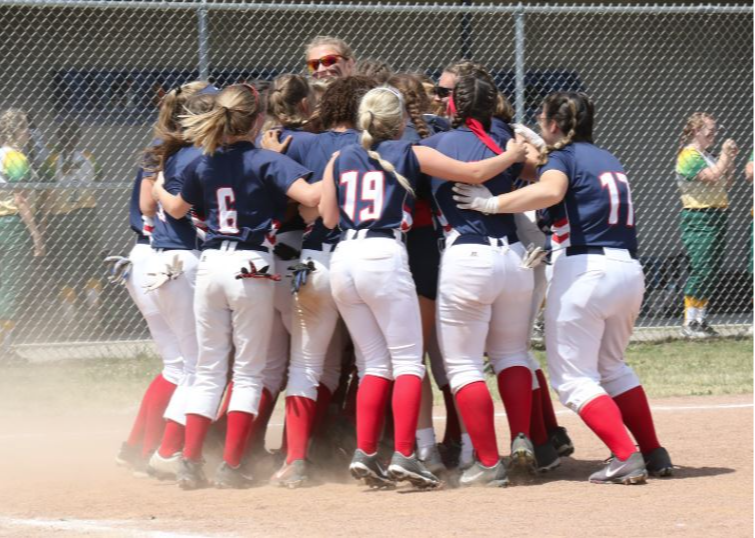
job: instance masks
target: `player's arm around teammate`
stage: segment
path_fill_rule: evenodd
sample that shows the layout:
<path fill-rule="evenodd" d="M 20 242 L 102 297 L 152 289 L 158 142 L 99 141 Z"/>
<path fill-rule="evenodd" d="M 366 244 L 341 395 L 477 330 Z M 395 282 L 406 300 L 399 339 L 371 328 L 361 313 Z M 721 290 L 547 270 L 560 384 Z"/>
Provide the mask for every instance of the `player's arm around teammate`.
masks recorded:
<path fill-rule="evenodd" d="M 358 350 L 358 365 L 361 381 L 357 397 L 357 448 L 350 467 L 352 474 L 375 486 L 386 486 L 393 480 L 407 480 L 419 487 L 435 487 L 439 480 L 421 464 L 414 454 L 414 443 L 424 370 L 419 307 L 415 288 L 409 269 L 402 233 L 410 227 L 407 218 L 413 204 L 413 194 L 420 171 L 444 176 L 451 180 L 482 181 L 500 172 L 525 155 L 512 143 L 511 153 L 476 163 L 457 162 L 430 148 L 412 147 L 410 143 L 399 141 L 404 125 L 404 109 L 402 95 L 394 88 L 382 87 L 369 91 L 360 104 L 359 121 L 361 144 L 346 147 L 332 158 L 325 171 L 320 209 L 325 226 L 332 229 L 338 224 L 344 235 L 333 255 L 330 278 L 335 301 Z M 391 381 L 395 381 L 392 401 L 395 426 L 395 452 L 386 474 L 377 460 L 376 450 Z"/>
<path fill-rule="evenodd" d="M 202 486 L 205 482 L 202 466 L 202 445 L 211 421 L 216 415 L 226 380 L 230 352 L 234 352 L 233 379 L 234 387 L 228 408 L 228 426 L 223 460 L 214 477 L 217 487 L 246 488 L 252 479 L 239 468 L 253 418 L 257 414 L 273 316 L 274 270 L 271 248 L 274 241 L 274 221 L 282 220 L 288 196 L 309 207 L 319 202 L 319 186 L 306 183 L 310 172 L 285 156 L 256 148 L 253 143 L 263 119 L 259 94 L 252 86 L 241 84 L 224 89 L 218 96 L 211 112 L 185 118 L 186 136 L 204 149 L 204 155 L 185 169 L 182 189 L 169 210 L 174 217 L 181 217 L 193 204 L 204 207 L 208 228 L 197 275 L 194 307 L 200 349 L 196 375 L 187 406 L 186 442 L 178 475 L 179 486 L 189 489 Z M 161 203 L 168 201 L 163 190 L 157 189 Z"/>
<path fill-rule="evenodd" d="M 468 193 L 458 197 L 462 207 L 490 213 L 511 213 L 543 208 L 562 203 L 570 226 L 570 236 L 564 256 L 558 258 L 548 293 L 546 309 L 546 337 L 548 364 L 553 384 L 563 403 L 575 411 L 609 448 L 615 457 L 607 467 L 589 477 L 594 483 L 643 483 L 648 473 L 663 476 L 671 474 L 672 466 L 667 452 L 658 442 L 647 398 L 636 374 L 624 361 L 624 354 L 641 306 L 644 290 L 643 270 L 638 261 L 634 214 L 628 180 L 621 164 L 613 155 L 592 144 L 593 104 L 585 94 L 555 93 L 545 99 L 539 120 L 543 137 L 548 145 L 538 183 L 498 197 L 476 196 L 462 186 L 458 190 Z M 632 433 L 640 448 L 638 453 L 624 426 Z"/>
<path fill-rule="evenodd" d="M 173 377 L 178 379 L 178 385 L 165 411 L 166 427 L 159 447 L 150 458 L 147 473 L 160 478 L 174 478 L 179 466 L 185 431 L 185 409 L 189 393 L 194 380 L 198 351 L 196 324 L 193 308 L 196 275 L 199 261 L 199 240 L 196 229 L 190 217 L 174 218 L 159 205 L 156 209 L 152 237 L 153 254 L 148 265 L 149 289 L 159 310 L 179 344 L 183 360 L 181 365 L 177 365 Z M 192 144 L 185 136 L 179 122 L 179 116 L 186 113 L 199 114 L 208 112 L 212 108 L 218 89 L 205 82 L 192 82 L 181 87 L 174 99 L 167 100 L 172 109 L 170 124 L 163 127 L 158 135 L 163 143 L 153 148 L 159 174 L 159 190 L 176 196 L 183 186 L 183 171 L 195 160 L 201 156 L 201 150 Z"/>

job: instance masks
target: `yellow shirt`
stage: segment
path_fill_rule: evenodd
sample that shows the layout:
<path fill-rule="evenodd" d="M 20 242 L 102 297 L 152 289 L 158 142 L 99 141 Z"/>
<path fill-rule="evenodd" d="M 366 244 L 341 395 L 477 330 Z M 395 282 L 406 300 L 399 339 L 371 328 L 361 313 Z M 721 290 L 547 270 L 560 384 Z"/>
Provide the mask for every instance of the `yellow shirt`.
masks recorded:
<path fill-rule="evenodd" d="M 7 184 L 28 181 L 30 176 L 30 171 L 28 159 L 19 151 L 6 145 L 5 147 L 0 148 L 0 185 L 4 186 L 0 191 L 0 217 L 14 215 L 18 214 L 18 207 L 16 206 L 14 193 L 12 189 L 7 188 Z"/>
<path fill-rule="evenodd" d="M 685 209 L 728 208 L 728 198 L 724 181 L 722 180 L 714 184 L 705 183 L 696 178 L 699 173 L 709 167 L 715 166 L 716 162 L 711 155 L 692 146 L 687 146 L 679 154 L 676 169 L 676 178 L 681 194 L 682 204 Z"/>

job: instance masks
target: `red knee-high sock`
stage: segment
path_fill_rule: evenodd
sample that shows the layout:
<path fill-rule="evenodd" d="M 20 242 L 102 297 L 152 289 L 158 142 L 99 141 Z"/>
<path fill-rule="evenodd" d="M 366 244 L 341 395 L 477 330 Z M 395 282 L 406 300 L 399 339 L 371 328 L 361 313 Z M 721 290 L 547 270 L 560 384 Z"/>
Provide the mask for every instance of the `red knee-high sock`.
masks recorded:
<path fill-rule="evenodd" d="M 227 413 L 227 428 L 223 459 L 226 463 L 232 467 L 237 467 L 240 463 L 246 447 L 254 418 L 254 414 L 237 411 L 232 411 Z"/>
<path fill-rule="evenodd" d="M 443 442 L 444 444 L 448 444 L 452 443 L 459 444 L 461 443 L 461 428 L 458 416 L 454 402 L 454 397 L 449 385 L 448 384 L 440 388 L 443 396 L 446 413 L 446 424 Z"/>
<path fill-rule="evenodd" d="M 523 433 L 530 438 L 530 421 L 532 409 L 532 374 L 530 368 L 519 366 L 503 369 L 497 376 L 499 392 L 505 407 L 512 441 L 517 434 Z"/>
<path fill-rule="evenodd" d="M 166 458 L 172 456 L 176 453 L 181 451 L 184 445 L 185 433 L 185 427 L 177 422 L 171 420 L 167 420 L 161 444 L 158 451 L 160 455 Z"/>
<path fill-rule="evenodd" d="M 142 456 L 145 457 L 157 448 L 162 437 L 165 425 L 164 413 L 177 386 L 160 375 L 151 397 L 146 421 L 145 434 L 142 450 Z"/>
<path fill-rule="evenodd" d="M 548 435 L 544 420 L 542 406 L 542 399 L 540 393 L 543 388 L 539 388 L 532 391 L 532 410 L 530 424 L 531 441 L 536 445 L 544 445 L 548 440 Z"/>
<path fill-rule="evenodd" d="M 661 446 L 658 440 L 648 400 L 644 390 L 642 386 L 638 386 L 613 398 L 614 401 L 620 409 L 623 421 L 634 437 L 640 447 L 641 451 L 646 454 Z"/>
<path fill-rule="evenodd" d="M 144 393 L 137 416 L 133 425 L 129 436 L 127 440 L 127 444 L 134 447 L 143 441 L 145 433 L 147 417 L 151 398 L 159 379 L 162 377 L 161 374 L 154 378 Z"/>
<path fill-rule="evenodd" d="M 537 369 L 535 373 L 540 387 L 540 394 L 543 418 L 545 423 L 546 430 L 549 432 L 553 430 L 559 426 L 557 421 L 548 383 L 542 370 L 543 369 Z"/>
<path fill-rule="evenodd" d="M 495 465 L 499 460 L 499 454 L 496 439 L 494 421 L 494 407 L 492 399 L 484 381 L 478 381 L 465 386 L 461 389 L 455 395 L 459 410 L 479 460 L 482 464 L 488 467 Z"/>
<path fill-rule="evenodd" d="M 194 414 L 186 414 L 185 444 L 183 454 L 184 458 L 193 461 L 198 462 L 202 460 L 202 454 L 203 444 L 212 421 L 210 418 Z"/>
<path fill-rule="evenodd" d="M 332 394 L 328 388 L 324 385 L 320 384 L 317 390 L 317 396 L 315 417 L 312 430 L 316 435 L 323 427 L 328 414 L 329 406 L 332 398 Z"/>
<path fill-rule="evenodd" d="M 579 412 L 580 416 L 588 426 L 608 447 L 615 456 L 624 461 L 635 452 L 635 447 L 625 428 L 620 410 L 614 401 L 608 395 L 602 395 L 588 402 Z"/>
<path fill-rule="evenodd" d="M 395 450 L 405 456 L 411 456 L 414 452 L 416 433 L 421 400 L 422 386 L 422 378 L 412 375 L 401 375 L 395 379 L 392 400 L 392 406 L 394 421 L 394 430 Z"/>
<path fill-rule="evenodd" d="M 356 415 L 357 447 L 367 454 L 374 454 L 377 449 L 377 445 L 384 421 L 391 383 L 388 379 L 366 374 L 359 385 L 356 401 Z"/>
<path fill-rule="evenodd" d="M 286 428 L 287 450 L 287 463 L 291 463 L 295 460 L 301 460 L 306 459 L 308 446 L 315 418 L 317 406 L 317 402 L 309 398 L 301 396 L 291 396 L 286 398 Z"/>
<path fill-rule="evenodd" d="M 263 388 L 258 409 L 258 413 L 253 421 L 247 444 L 250 450 L 264 450 L 265 444 L 265 438 L 268 424 L 274 409 L 277 395 L 274 398 L 268 389 Z"/>

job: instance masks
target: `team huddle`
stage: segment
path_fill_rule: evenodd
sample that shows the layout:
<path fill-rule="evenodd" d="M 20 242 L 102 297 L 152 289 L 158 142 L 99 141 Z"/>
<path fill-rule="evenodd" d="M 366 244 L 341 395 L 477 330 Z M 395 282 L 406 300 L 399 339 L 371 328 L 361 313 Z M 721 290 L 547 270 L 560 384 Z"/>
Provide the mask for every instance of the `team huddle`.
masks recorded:
<path fill-rule="evenodd" d="M 292 488 L 316 481 L 319 469 L 342 462 L 352 476 L 375 488 L 389 488 L 404 480 L 419 489 L 438 488 L 453 475 L 461 486 L 506 486 L 513 467 L 529 472 L 549 472 L 575 450 L 565 429 L 558 424 L 545 377 L 530 348 L 533 325 L 543 310 L 550 382 L 562 403 L 577 413 L 612 452 L 609 463 L 589 477 L 590 482 L 632 484 L 673 473 L 669 454 L 659 443 L 643 385 L 623 359 L 644 294 L 629 181 L 619 160 L 593 143 L 593 102 L 582 93 L 557 92 L 545 97 L 538 116 L 539 134 L 512 121 L 512 107 L 483 67 L 467 60 L 447 67 L 436 86 L 413 74 L 395 74 L 379 61 L 356 62 L 347 44 L 332 37 L 317 37 L 305 49 L 310 76 L 282 75 L 267 86 L 239 82 L 220 90 L 209 82 L 193 81 L 169 91 L 162 100 L 153 143 L 146 149 L 134 183 L 129 219 L 138 239 L 128 258 L 109 257 L 114 281 L 122 278 L 147 323 L 165 367 L 145 392 L 136 421 L 116 461 L 191 490 L 207 485 L 202 450 L 212 432 L 225 431 L 222 461 L 211 480 L 219 488 L 244 488 L 269 477 L 255 473 L 255 461 L 268 456 L 264 446 L 267 425 L 279 394 L 285 391 L 285 427 L 277 470 L 269 482 Z M 486 381 L 486 367 L 493 371 L 508 420 L 510 452 L 502 459 L 494 424 L 494 405 Z M 432 421 L 433 394 L 425 358 L 446 406 L 446 427 L 443 441 L 437 441 Z"/>

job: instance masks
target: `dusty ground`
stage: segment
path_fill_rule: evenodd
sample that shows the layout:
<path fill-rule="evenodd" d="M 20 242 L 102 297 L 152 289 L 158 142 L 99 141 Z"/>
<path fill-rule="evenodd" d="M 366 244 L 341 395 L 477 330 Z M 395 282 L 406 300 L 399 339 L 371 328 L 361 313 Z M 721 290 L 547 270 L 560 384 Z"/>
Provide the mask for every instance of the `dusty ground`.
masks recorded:
<path fill-rule="evenodd" d="M 607 453 L 594 436 L 569 412 L 559 412 L 559 418 L 573 436 L 578 452 L 552 474 L 502 490 L 447 490 L 432 492 L 414 492 L 402 487 L 395 491 L 369 491 L 355 483 L 328 483 L 302 490 L 282 490 L 265 485 L 245 491 L 202 490 L 184 493 L 174 485 L 133 477 L 112 460 L 130 424 L 134 410 L 76 417 L 75 413 L 34 414 L 33 418 L 3 417 L 0 432 L 0 536 L 260 536 L 469 536 L 476 535 L 557 536 L 753 536 L 753 422 L 752 395 L 743 396 L 680 398 L 653 401 L 658 429 L 678 468 L 674 479 L 653 480 L 644 486 L 605 486 L 586 483 L 587 474 L 597 469 Z M 269 447 L 279 444 L 281 416 L 275 416 L 269 436 Z M 505 435 L 504 417 L 499 418 L 501 436 Z"/>

